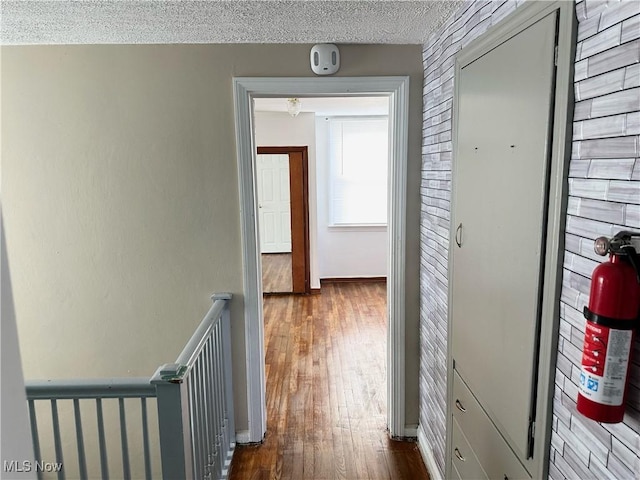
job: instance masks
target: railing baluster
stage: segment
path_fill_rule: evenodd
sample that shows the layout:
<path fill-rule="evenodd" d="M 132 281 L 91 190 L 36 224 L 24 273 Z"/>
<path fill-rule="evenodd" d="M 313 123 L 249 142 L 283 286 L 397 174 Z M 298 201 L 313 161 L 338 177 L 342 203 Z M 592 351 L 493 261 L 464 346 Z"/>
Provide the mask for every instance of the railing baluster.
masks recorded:
<path fill-rule="evenodd" d="M 194 450 L 192 459 L 194 468 L 195 479 L 201 479 L 201 475 L 199 459 L 201 446 L 198 438 L 196 426 L 197 422 L 198 401 L 197 390 L 198 388 L 196 379 L 192 369 L 189 374 L 188 381 L 189 388 L 191 392 L 192 401 L 191 406 L 191 430 Z"/>
<path fill-rule="evenodd" d="M 217 457 L 215 449 L 215 439 L 216 431 L 214 406 L 215 392 L 215 386 L 213 380 L 213 358 L 214 352 L 212 344 L 212 336 L 210 335 L 205 345 L 206 352 L 205 359 L 205 378 L 207 386 L 206 389 L 209 394 L 209 400 L 207 403 L 207 418 L 208 434 L 207 438 L 208 458 L 208 463 L 212 471 L 217 472 Z"/>
<path fill-rule="evenodd" d="M 225 384 L 225 367 L 223 351 L 222 328 L 222 323 L 221 321 L 217 334 L 217 340 L 219 348 L 218 360 L 219 366 L 219 390 L 220 412 L 220 418 L 222 425 L 220 432 L 220 443 L 222 449 L 222 446 L 226 447 L 228 442 L 228 438 L 226 417 L 227 407 L 224 394 L 226 389 Z"/>
<path fill-rule="evenodd" d="M 96 402 L 97 423 L 98 433 L 99 447 L 100 455 L 102 480 L 108 480 L 109 476 L 108 469 L 108 462 L 106 446 L 104 426 L 102 403 L 102 399 L 97 397 Z"/>
<path fill-rule="evenodd" d="M 195 427 L 197 415 L 197 386 L 192 368 L 192 370 L 187 378 L 187 384 L 190 396 L 190 427 L 193 449 L 190 461 L 192 462 L 195 478 L 201 479 L 199 462 L 198 462 L 200 446 L 197 435 L 197 431 Z"/>
<path fill-rule="evenodd" d="M 203 478 L 207 479 L 208 465 L 207 457 L 208 453 L 206 435 L 206 431 L 204 427 L 206 420 L 206 397 L 203 374 L 204 364 L 201 351 L 198 361 L 198 373 L 197 371 L 199 387 L 198 391 L 200 402 L 200 406 L 198 428 L 200 432 L 201 450 L 201 456 L 200 461 L 202 468 Z"/>
<path fill-rule="evenodd" d="M 202 425 L 204 444 L 204 452 L 203 459 L 205 466 L 205 473 L 209 479 L 211 469 L 210 466 L 210 452 L 209 448 L 210 444 L 209 435 L 210 435 L 209 420 L 209 410 L 210 396 L 208 392 L 207 371 L 207 344 L 205 340 L 200 356 L 201 370 L 201 378 L 204 402 L 203 401 Z"/>
<path fill-rule="evenodd" d="M 203 371 L 204 365 L 201 351 L 197 364 L 198 390 L 199 402 L 199 411 L 197 427 L 199 431 L 199 436 L 201 444 L 201 454 L 199 462 L 200 462 L 202 469 L 202 477 L 207 479 L 208 465 L 207 457 L 208 453 L 206 435 L 206 431 L 204 427 L 206 420 L 206 396 L 203 375 Z"/>
<path fill-rule="evenodd" d="M 33 440 L 35 460 L 37 461 L 41 461 L 40 445 L 38 431 L 36 414 L 34 400 L 30 399 L 28 402 L 30 416 L 31 430 Z M 37 474 L 38 480 L 42 480 L 43 476 L 42 472 L 38 469 Z"/>
<path fill-rule="evenodd" d="M 83 430 L 82 425 L 80 405 L 78 398 L 73 400 L 74 409 L 74 413 L 76 429 L 76 435 L 78 454 L 79 470 L 80 478 L 84 479 L 88 478 L 84 445 Z"/>
<path fill-rule="evenodd" d="M 203 467 L 204 478 L 209 480 L 210 476 L 209 456 L 208 423 L 208 400 L 206 380 L 206 363 L 205 359 L 206 351 L 206 343 L 205 341 L 199 357 L 199 371 L 201 395 L 202 402 L 201 409 L 201 418 L 199 428 L 201 429 L 202 447 L 202 455 L 201 460 Z"/>
<path fill-rule="evenodd" d="M 235 425 L 233 403 L 232 374 L 231 347 L 230 312 L 228 301 L 221 315 L 221 348 L 222 353 L 223 377 L 224 390 L 223 391 L 224 400 L 225 428 L 227 441 L 224 446 L 226 451 L 225 454 L 223 475 L 227 475 L 231 459 L 235 446 Z"/>
<path fill-rule="evenodd" d="M 63 464 L 64 463 L 63 459 L 63 455 L 61 439 L 60 432 L 58 410 L 57 406 L 57 402 L 54 398 L 51 401 L 52 421 L 53 425 L 54 441 L 56 458 L 55 462 Z M 62 468 L 58 473 L 58 480 L 64 480 L 65 474 Z"/>
<path fill-rule="evenodd" d="M 215 438 L 215 428 L 212 423 L 213 417 L 211 409 L 212 395 L 210 388 L 210 378 L 208 341 L 205 341 L 201 354 L 202 370 L 202 385 L 203 395 L 205 399 L 205 405 L 206 417 L 205 422 L 207 433 L 206 437 L 207 469 L 210 475 L 213 470 L 212 463 L 214 458 L 212 444 L 213 446 L 212 438 Z"/>
<path fill-rule="evenodd" d="M 124 398 L 119 398 L 119 408 L 120 420 L 121 440 L 122 451 L 123 473 L 123 478 L 126 480 L 130 480 L 130 473 L 129 456 L 127 435 L 126 424 L 126 416 L 125 411 Z"/>
<path fill-rule="evenodd" d="M 222 422 L 220 421 L 218 409 L 219 409 L 219 387 L 217 378 L 218 364 L 218 347 L 216 339 L 217 337 L 217 327 L 211 337 L 211 342 L 212 348 L 210 364 L 211 364 L 211 382 L 213 394 L 211 406 L 214 418 L 215 432 L 212 438 L 212 446 L 215 457 L 215 466 L 217 475 L 219 476 L 222 460 L 222 453 L 218 443 L 218 435 L 223 426 Z"/>
<path fill-rule="evenodd" d="M 221 476 L 226 466 L 226 455 L 229 451 L 232 442 L 231 433 L 229 429 L 230 425 L 228 419 L 229 406 L 227 401 L 226 392 L 228 385 L 226 382 L 226 369 L 228 366 L 225 360 L 224 349 L 224 316 L 221 320 L 219 333 L 220 355 L 220 391 L 222 410 L 222 420 L 223 424 L 221 441 L 224 449 L 225 457 L 222 461 L 221 468 Z M 234 431 L 232 435 L 236 435 Z"/>
<path fill-rule="evenodd" d="M 145 480 L 151 480 L 152 477 L 151 472 L 150 449 L 149 442 L 148 419 L 147 414 L 147 409 L 146 398 L 142 397 L 141 400 L 142 424 L 143 434 L 144 462 L 145 468 Z"/>
<path fill-rule="evenodd" d="M 216 346 L 215 351 L 215 384 L 214 388 L 215 392 L 215 403 L 217 424 L 217 428 L 215 442 L 215 448 L 216 452 L 219 457 L 218 464 L 218 475 L 222 472 L 223 462 L 222 454 L 225 447 L 224 440 L 224 430 L 225 426 L 224 419 L 224 403 L 222 394 L 224 386 L 222 373 L 223 373 L 222 355 L 220 329 L 220 322 L 217 323 L 214 335 L 214 342 Z"/>
<path fill-rule="evenodd" d="M 199 393 L 200 387 L 197 372 L 197 359 L 190 373 L 190 379 L 193 390 L 194 400 L 194 413 L 192 421 L 192 426 L 194 438 L 194 441 L 197 447 L 195 452 L 196 454 L 194 459 L 196 470 L 196 478 L 201 479 L 203 476 L 201 460 L 201 456 L 202 444 L 200 436 L 200 431 L 198 427 L 199 421 L 200 398 Z"/>
<path fill-rule="evenodd" d="M 209 434 L 208 438 L 209 462 L 215 472 L 216 457 L 214 437 L 216 432 L 213 406 L 215 397 L 214 386 L 212 379 L 213 363 L 212 365 L 213 354 L 212 337 L 210 336 L 207 342 L 207 356 L 206 360 L 207 370 L 207 377 L 208 390 L 210 393 L 210 400 L 208 404 L 208 422 Z"/>

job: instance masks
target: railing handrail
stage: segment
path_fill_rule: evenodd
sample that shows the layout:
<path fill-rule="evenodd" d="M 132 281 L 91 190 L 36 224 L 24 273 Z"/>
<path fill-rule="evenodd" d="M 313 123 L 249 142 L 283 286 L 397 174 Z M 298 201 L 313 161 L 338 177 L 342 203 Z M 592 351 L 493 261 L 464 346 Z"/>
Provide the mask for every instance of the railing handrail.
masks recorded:
<path fill-rule="evenodd" d="M 150 381 L 149 377 L 125 377 L 121 378 L 64 379 L 46 380 L 33 380 L 25 382 L 27 397 L 28 400 L 76 399 L 119 398 L 147 398 L 156 397 L 156 388 Z"/>
<path fill-rule="evenodd" d="M 228 302 L 233 296 L 229 293 L 222 293 L 212 295 L 213 304 L 179 355 L 175 362 L 177 365 L 191 367 L 198 353 L 202 347 L 207 337 L 208 333 L 213 326 L 220 318 L 222 313 L 226 307 Z"/>

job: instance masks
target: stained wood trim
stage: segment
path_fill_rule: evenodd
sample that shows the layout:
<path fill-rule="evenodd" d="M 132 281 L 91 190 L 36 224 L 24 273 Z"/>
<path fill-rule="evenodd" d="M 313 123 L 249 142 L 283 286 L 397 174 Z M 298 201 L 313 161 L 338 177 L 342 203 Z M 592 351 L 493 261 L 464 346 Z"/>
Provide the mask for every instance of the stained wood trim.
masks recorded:
<path fill-rule="evenodd" d="M 291 201 L 292 262 L 293 293 L 307 293 L 310 286 L 309 277 L 308 212 L 307 177 L 308 179 L 307 151 L 306 147 L 302 152 L 289 152 L 290 191 Z"/>
<path fill-rule="evenodd" d="M 387 277 L 381 276 L 376 277 L 335 277 L 321 278 L 320 281 L 321 285 L 331 283 L 387 283 Z"/>
<path fill-rule="evenodd" d="M 256 148 L 258 154 L 288 154 L 292 152 L 300 152 L 300 153 L 309 151 L 307 146 L 260 146 Z"/>
<path fill-rule="evenodd" d="M 308 146 L 272 146 L 270 147 L 257 147 L 257 154 L 287 154 L 289 158 L 289 180 L 291 211 L 292 268 L 292 293 L 300 293 L 305 294 L 310 293 L 310 259 L 309 226 L 308 177 Z"/>

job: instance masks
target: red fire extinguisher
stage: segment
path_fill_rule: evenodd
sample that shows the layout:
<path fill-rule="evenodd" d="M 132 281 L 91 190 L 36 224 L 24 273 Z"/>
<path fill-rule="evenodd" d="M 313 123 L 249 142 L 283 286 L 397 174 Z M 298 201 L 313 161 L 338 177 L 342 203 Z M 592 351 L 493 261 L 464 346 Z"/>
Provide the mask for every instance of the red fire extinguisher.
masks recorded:
<path fill-rule="evenodd" d="M 624 231 L 618 233 L 610 240 L 604 237 L 598 238 L 595 244 L 595 251 L 600 255 L 610 254 L 609 260 L 596 267 L 592 275 L 589 304 L 584 310 L 586 321 L 577 409 L 583 415 L 598 422 L 609 423 L 621 422 L 624 416 L 625 402 L 635 330 L 638 326 L 640 307 L 640 259 L 632 242 L 633 238 L 640 238 L 640 233 Z"/>

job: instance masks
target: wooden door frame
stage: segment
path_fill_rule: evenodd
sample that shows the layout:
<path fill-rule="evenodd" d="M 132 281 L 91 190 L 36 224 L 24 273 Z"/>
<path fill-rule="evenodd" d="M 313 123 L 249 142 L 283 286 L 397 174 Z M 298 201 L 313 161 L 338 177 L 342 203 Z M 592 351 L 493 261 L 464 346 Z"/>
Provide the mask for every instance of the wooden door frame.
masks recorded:
<path fill-rule="evenodd" d="M 309 225 L 308 176 L 308 146 L 258 146 L 256 154 L 286 154 L 289 158 L 289 180 L 291 223 L 292 267 L 292 293 L 310 294 L 310 258 Z"/>

